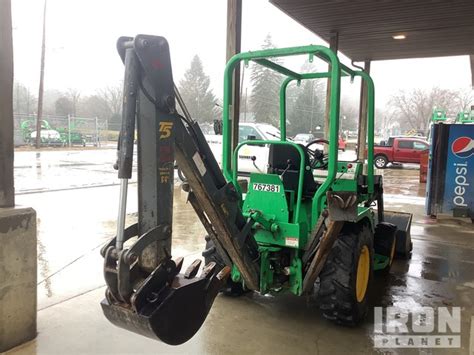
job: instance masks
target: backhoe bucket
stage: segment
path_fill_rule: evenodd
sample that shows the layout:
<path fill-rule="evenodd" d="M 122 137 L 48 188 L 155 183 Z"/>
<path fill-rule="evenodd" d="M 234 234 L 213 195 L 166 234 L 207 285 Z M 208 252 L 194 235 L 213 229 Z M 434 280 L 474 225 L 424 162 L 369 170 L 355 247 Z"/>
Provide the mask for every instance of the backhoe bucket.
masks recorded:
<path fill-rule="evenodd" d="M 119 327 L 155 339 L 160 340 L 171 345 L 179 345 L 190 339 L 199 329 L 204 322 L 218 292 L 224 285 L 230 273 L 230 267 L 225 267 L 216 274 L 216 264 L 212 262 L 204 267 L 200 276 L 196 276 L 201 262 L 197 260 L 190 266 L 184 274 L 177 274 L 182 264 L 182 259 L 176 262 L 169 259 L 161 264 L 142 284 L 131 297 L 131 304 L 119 302 L 107 288 L 106 297 L 101 303 L 104 314 L 109 321 Z"/>
<path fill-rule="evenodd" d="M 412 249 L 411 235 L 410 232 L 412 220 L 412 214 L 402 212 L 388 211 L 384 210 L 384 222 L 392 223 L 397 227 L 396 236 L 396 256 L 403 258 L 407 258 L 410 256 Z"/>

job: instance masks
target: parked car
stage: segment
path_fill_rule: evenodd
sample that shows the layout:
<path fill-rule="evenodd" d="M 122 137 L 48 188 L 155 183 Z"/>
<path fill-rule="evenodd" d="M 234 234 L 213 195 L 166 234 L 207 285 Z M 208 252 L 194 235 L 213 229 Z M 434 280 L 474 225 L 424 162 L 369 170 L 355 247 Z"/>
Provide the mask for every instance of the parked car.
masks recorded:
<path fill-rule="evenodd" d="M 48 145 L 63 145 L 63 141 L 61 140 L 61 136 L 59 132 L 53 129 L 42 129 L 40 132 L 40 138 L 41 144 Z M 36 140 L 37 131 L 33 131 L 30 135 L 29 139 L 26 143 L 34 144 Z"/>
<path fill-rule="evenodd" d="M 378 168 L 385 168 L 388 163 L 420 163 L 421 159 L 421 153 L 429 149 L 429 143 L 422 139 L 415 137 L 391 137 L 386 141 L 382 141 L 380 145 L 375 145 L 374 150 L 374 165 Z"/>
<path fill-rule="evenodd" d="M 309 134 L 302 133 L 298 134 L 293 138 L 293 140 L 296 144 L 297 143 L 307 146 L 306 145 L 315 139 L 314 135 L 313 134 Z"/>

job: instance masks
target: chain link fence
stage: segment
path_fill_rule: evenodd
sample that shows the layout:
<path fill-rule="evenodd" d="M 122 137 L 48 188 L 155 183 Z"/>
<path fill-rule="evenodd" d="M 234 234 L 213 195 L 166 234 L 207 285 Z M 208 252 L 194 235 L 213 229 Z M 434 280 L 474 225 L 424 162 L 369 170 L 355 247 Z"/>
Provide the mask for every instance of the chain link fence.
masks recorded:
<path fill-rule="evenodd" d="M 114 145 L 118 138 L 118 131 L 121 125 L 116 122 L 109 124 L 108 120 L 96 117 L 53 116 L 49 115 L 44 115 L 41 124 L 41 146 L 58 146 L 62 147 L 83 146 L 104 147 L 110 145 Z M 36 141 L 36 115 L 32 114 L 14 114 L 14 142 L 16 146 L 34 145 Z"/>

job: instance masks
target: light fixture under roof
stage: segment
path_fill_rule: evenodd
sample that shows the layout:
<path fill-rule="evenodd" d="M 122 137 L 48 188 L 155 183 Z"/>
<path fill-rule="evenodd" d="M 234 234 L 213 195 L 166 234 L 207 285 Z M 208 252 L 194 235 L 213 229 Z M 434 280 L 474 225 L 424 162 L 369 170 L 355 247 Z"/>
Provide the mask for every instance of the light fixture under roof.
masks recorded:
<path fill-rule="evenodd" d="M 393 35 L 392 38 L 396 40 L 401 40 L 406 39 L 406 35 L 402 34 L 397 34 L 399 35 Z"/>

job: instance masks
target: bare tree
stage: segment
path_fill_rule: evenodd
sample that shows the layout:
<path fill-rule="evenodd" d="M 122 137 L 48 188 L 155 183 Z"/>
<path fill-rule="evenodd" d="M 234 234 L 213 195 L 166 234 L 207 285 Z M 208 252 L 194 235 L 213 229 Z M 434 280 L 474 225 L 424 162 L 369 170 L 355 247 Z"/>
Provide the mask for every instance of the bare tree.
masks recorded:
<path fill-rule="evenodd" d="M 429 90 L 416 89 L 409 92 L 401 91 L 397 94 L 392 96 L 389 102 L 390 106 L 395 110 L 399 121 L 402 125 L 405 124 L 412 129 L 418 129 L 426 131 L 429 125 L 430 119 L 434 108 L 440 108 L 445 110 L 451 114 L 456 114 L 456 104 L 455 100 L 457 93 L 454 91 L 436 87 Z"/>
<path fill-rule="evenodd" d="M 37 104 L 36 97 L 31 93 L 30 89 L 18 82 L 15 82 L 14 87 L 13 97 L 14 107 L 14 112 L 17 114 L 21 113 L 24 114 L 29 114 L 35 111 L 35 105 Z"/>
<path fill-rule="evenodd" d="M 358 126 L 359 111 L 358 104 L 352 100 L 346 98 L 342 98 L 340 106 L 340 128 L 344 131 L 348 130 L 352 131 L 357 130 Z"/>
<path fill-rule="evenodd" d="M 384 135 L 391 132 L 391 129 L 393 125 L 397 120 L 397 116 L 398 116 L 396 111 L 388 109 L 380 110 L 382 109 L 376 109 L 375 116 L 375 125 L 377 129 L 381 131 L 383 135 Z"/>
<path fill-rule="evenodd" d="M 457 111 L 460 112 L 470 111 L 472 105 L 474 105 L 474 90 L 470 89 L 461 89 L 456 92 L 455 102 L 457 106 Z"/>
<path fill-rule="evenodd" d="M 71 114 L 73 114 L 73 104 L 70 98 L 66 96 L 62 96 L 56 100 L 55 105 L 55 114 L 61 116 L 67 116 Z"/>
<path fill-rule="evenodd" d="M 58 90 L 54 89 L 48 89 L 44 91 L 43 108 L 43 114 L 48 115 L 55 115 L 56 113 L 56 102 L 57 100 L 65 95 L 64 93 Z"/>
<path fill-rule="evenodd" d="M 92 96 L 87 96 L 80 100 L 80 104 L 78 110 L 78 114 L 87 117 L 99 117 L 105 119 L 111 119 L 113 115 L 111 110 L 104 98 L 97 95 L 90 95 Z"/>
<path fill-rule="evenodd" d="M 77 110 L 78 106 L 81 96 L 81 94 L 79 90 L 70 88 L 67 92 L 67 98 L 70 100 L 71 104 L 72 112 L 70 113 L 74 116 L 78 115 L 77 114 Z"/>
<path fill-rule="evenodd" d="M 118 84 L 116 85 L 107 87 L 98 91 L 97 95 L 104 100 L 107 104 L 109 108 L 112 113 L 112 116 L 119 116 L 121 112 L 122 106 L 122 96 L 123 84 Z"/>

